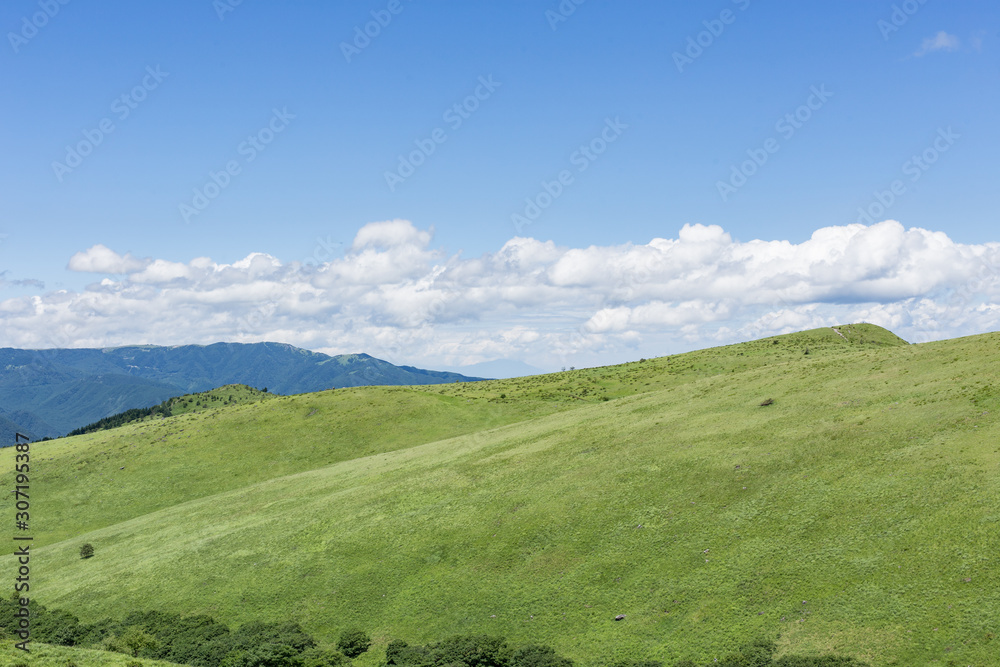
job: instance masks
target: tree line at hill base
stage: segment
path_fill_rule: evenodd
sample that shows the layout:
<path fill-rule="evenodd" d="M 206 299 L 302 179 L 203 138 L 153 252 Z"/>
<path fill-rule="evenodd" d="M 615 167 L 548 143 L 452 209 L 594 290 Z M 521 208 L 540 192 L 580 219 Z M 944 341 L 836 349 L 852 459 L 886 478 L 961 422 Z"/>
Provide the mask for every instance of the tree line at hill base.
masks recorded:
<path fill-rule="evenodd" d="M 350 667 L 351 660 L 369 649 L 372 641 L 362 629 L 343 632 L 335 647 L 322 647 L 295 622 L 275 623 L 249 622 L 234 630 L 206 615 L 183 615 L 154 611 L 131 612 L 121 620 L 104 619 L 93 624 L 84 624 L 70 612 L 47 608 L 32 600 L 28 606 L 31 625 L 31 641 L 112 651 L 140 658 L 159 659 L 194 667 Z M 411 645 L 401 640 L 391 640 L 386 649 L 383 667 L 574 667 L 573 661 L 559 655 L 550 646 L 538 645 L 511 646 L 503 637 L 480 635 L 460 635 L 424 645 Z M 695 662 L 689 659 L 675 663 L 674 667 L 699 667 L 706 664 L 715 667 L 868 667 L 867 663 L 845 656 L 784 656 L 774 659 L 776 646 L 773 641 L 761 639 L 741 646 L 716 661 Z M 0 635 L 16 638 L 19 621 L 15 614 L 21 609 L 16 597 L 0 601 Z M 618 661 L 607 667 L 665 667 L 661 661 Z"/>

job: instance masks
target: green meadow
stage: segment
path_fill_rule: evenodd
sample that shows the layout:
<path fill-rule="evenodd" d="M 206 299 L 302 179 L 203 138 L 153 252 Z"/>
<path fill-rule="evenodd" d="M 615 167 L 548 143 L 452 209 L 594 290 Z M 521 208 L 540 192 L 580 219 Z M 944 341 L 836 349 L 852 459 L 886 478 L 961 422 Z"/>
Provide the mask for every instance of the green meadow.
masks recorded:
<path fill-rule="evenodd" d="M 136 422 L 114 429 L 31 445 L 32 598 L 91 622 L 139 609 L 210 615 L 233 626 L 252 621 L 297 621 L 321 643 L 331 644 L 346 627 L 364 627 L 376 642 L 356 663 L 375 667 L 392 638 L 421 644 L 459 633 L 502 635 L 517 643 L 545 643 L 585 667 L 627 660 L 711 662 L 737 644 L 759 637 L 776 639 L 780 654 L 843 654 L 879 665 L 997 665 L 1000 585 L 1000 333 L 911 346 L 874 325 L 855 324 L 613 366 L 507 380 L 410 387 L 367 387 L 232 401 L 187 397 L 186 413 Z M 5 516 L 13 522 L 13 447 L 0 451 Z M 65 665 L 71 650 L 79 666 L 92 664 L 80 649 L 38 646 L 52 653 L 40 665 Z M 83 543 L 94 545 L 94 558 L 79 558 Z M 8 645 L 0 660 L 17 658 Z M 9 555 L 3 571 L 15 572 Z"/>
<path fill-rule="evenodd" d="M 1 641 L 0 646 L 0 667 L 16 667 L 20 665 L 28 665 L 32 667 L 67 667 L 68 663 L 80 667 L 128 667 L 137 663 L 141 667 L 177 667 L 175 663 L 131 657 L 106 651 L 59 646 L 54 646 L 32 643 L 30 656 L 25 656 L 23 652 L 14 648 L 14 641 Z"/>

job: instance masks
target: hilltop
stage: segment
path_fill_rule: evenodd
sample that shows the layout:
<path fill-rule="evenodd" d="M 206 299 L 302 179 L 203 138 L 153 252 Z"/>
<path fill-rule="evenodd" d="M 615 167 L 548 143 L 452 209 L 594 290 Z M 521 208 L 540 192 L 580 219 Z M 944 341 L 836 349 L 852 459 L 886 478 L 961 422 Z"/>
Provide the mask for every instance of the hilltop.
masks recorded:
<path fill-rule="evenodd" d="M 35 438 L 62 436 L 71 430 L 130 409 L 150 407 L 172 397 L 210 390 L 224 385 L 239 384 L 268 389 L 271 393 L 292 394 L 335 388 L 374 385 L 415 385 L 477 380 L 460 374 L 397 366 L 365 354 L 327 355 L 277 343 L 219 343 L 205 346 L 193 345 L 168 347 L 136 346 L 96 349 L 59 349 L 37 350 L 0 349 L 0 443 L 13 443 L 13 429 Z"/>
<path fill-rule="evenodd" d="M 91 621 L 137 608 L 213 615 L 228 623 L 293 619 L 327 643 L 346 627 L 366 627 L 381 648 L 393 637 L 421 643 L 456 633 L 487 633 L 551 645 L 585 667 L 623 659 L 703 662 L 734 644 L 758 636 L 777 638 L 781 652 L 849 654 L 875 664 L 989 664 L 1000 601 L 1000 535 L 996 530 L 1000 333 L 912 346 L 873 325 L 846 325 L 620 365 L 517 379 L 414 387 L 358 387 L 220 407 L 34 445 L 33 494 L 46 502 L 34 520 L 33 567 L 45 575 L 38 599 Z M 11 489 L 12 451 L 3 451 L 2 482 Z M 95 557 L 81 561 L 77 552 L 84 541 L 95 545 Z M 359 666 L 377 665 L 377 650 Z"/>
<path fill-rule="evenodd" d="M 273 394 L 244 385 L 233 384 L 206 391 L 174 397 L 148 408 L 134 408 L 102 419 L 72 431 L 68 435 L 80 435 L 119 427 L 133 422 L 165 418 L 222 407 L 251 403 L 274 398 Z"/>

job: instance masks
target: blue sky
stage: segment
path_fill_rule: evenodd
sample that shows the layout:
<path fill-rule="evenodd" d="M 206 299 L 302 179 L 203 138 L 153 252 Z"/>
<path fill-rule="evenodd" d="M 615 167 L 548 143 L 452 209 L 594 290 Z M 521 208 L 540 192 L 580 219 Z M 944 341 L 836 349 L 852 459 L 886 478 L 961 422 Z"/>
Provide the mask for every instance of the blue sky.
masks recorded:
<path fill-rule="evenodd" d="M 278 339 L 327 352 L 365 351 L 397 362 L 446 366 L 510 357 L 545 367 L 610 363 L 862 316 L 923 340 L 996 328 L 998 85 L 998 5 L 984 1 L 672 2 L 376 0 L 340 3 L 185 0 L 158 3 L 9 0 L 0 9 L 4 122 L 0 127 L 0 345 L 38 347 Z M 680 241 L 687 224 L 687 246 L 710 245 L 679 258 L 653 239 Z M 767 275 L 749 309 L 737 285 L 751 276 Z M 633 265 L 642 248 L 660 248 L 643 270 Z"/>

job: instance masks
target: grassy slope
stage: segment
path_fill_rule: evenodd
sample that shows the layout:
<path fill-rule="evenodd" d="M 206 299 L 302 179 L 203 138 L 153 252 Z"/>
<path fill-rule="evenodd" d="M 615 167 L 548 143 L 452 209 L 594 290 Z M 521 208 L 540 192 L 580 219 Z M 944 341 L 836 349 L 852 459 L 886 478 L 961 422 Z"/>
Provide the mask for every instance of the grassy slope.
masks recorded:
<path fill-rule="evenodd" d="M 138 662 L 145 667 L 176 667 L 175 663 L 170 663 L 164 661 L 132 658 L 126 655 L 101 651 L 59 646 L 54 646 L 32 642 L 30 656 L 26 656 L 24 652 L 16 649 L 11 641 L 0 641 L 0 667 L 14 667 L 24 663 L 32 667 L 66 667 L 71 662 L 78 667 L 126 667 L 131 662 Z"/>
<path fill-rule="evenodd" d="M 519 420 L 532 405 L 473 405 L 469 399 L 406 388 L 375 387 L 273 398 L 260 405 L 243 405 L 132 424 L 116 429 L 33 445 L 36 478 L 31 489 L 45 502 L 45 510 L 36 512 L 33 524 L 39 546 L 180 503 L 267 480 L 382 451 L 389 451 Z M 552 412 L 554 406 L 537 402 L 536 412 Z"/>
<path fill-rule="evenodd" d="M 228 622 L 294 617 L 327 642 L 347 625 L 363 625 L 380 637 L 424 641 L 458 631 L 498 632 L 520 641 L 547 641 L 588 665 L 623 656 L 666 659 L 719 655 L 725 645 L 758 634 L 780 634 L 786 651 L 841 650 L 883 664 L 922 665 L 940 657 L 966 664 L 988 665 L 1000 602 L 997 464 L 998 334 L 902 348 L 874 328 L 842 328 L 853 346 L 830 329 L 628 365 L 534 378 L 433 388 L 360 390 L 277 399 L 255 409 L 240 407 L 161 423 L 172 436 L 134 429 L 49 443 L 35 451 L 41 458 L 37 539 L 45 544 L 34 563 L 42 602 L 71 609 L 89 620 L 153 601 L 164 609 L 210 613 Z M 100 464 L 127 463 L 135 478 L 101 488 L 87 505 L 72 505 L 72 498 L 102 475 L 81 471 L 71 480 L 64 467 L 99 451 L 114 452 Z M 307 420 L 326 415 L 329 428 L 352 424 L 356 434 L 336 440 Z M 82 562 L 76 554 L 83 540 L 96 544 L 97 557 Z M 225 437 L 248 420 L 241 437 Z M 536 418 L 514 424 L 520 411 Z M 178 474 L 184 483 L 163 484 Z"/>
<path fill-rule="evenodd" d="M 36 514 L 34 525 L 39 546 L 208 495 L 374 453 L 390 451 L 593 404 L 602 400 L 677 386 L 702 378 L 803 358 L 805 348 L 832 359 L 852 352 L 854 346 L 828 328 L 630 364 L 508 380 L 420 387 L 362 387 L 283 397 L 266 396 L 267 404 L 197 410 L 202 414 L 178 414 L 167 420 L 156 418 L 106 431 L 46 443 L 36 454 L 35 492 L 45 499 L 46 511 Z M 872 338 L 888 332 L 868 326 Z"/>

